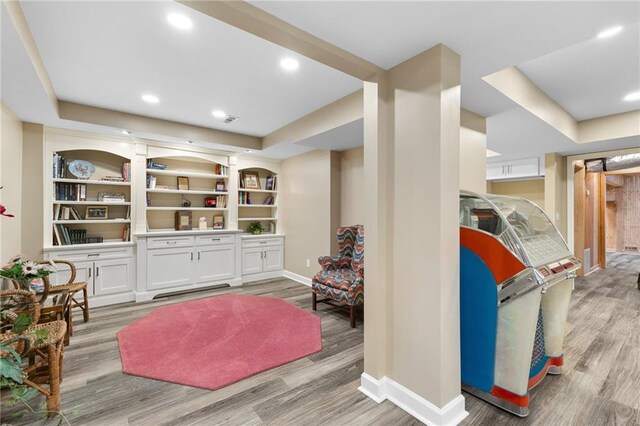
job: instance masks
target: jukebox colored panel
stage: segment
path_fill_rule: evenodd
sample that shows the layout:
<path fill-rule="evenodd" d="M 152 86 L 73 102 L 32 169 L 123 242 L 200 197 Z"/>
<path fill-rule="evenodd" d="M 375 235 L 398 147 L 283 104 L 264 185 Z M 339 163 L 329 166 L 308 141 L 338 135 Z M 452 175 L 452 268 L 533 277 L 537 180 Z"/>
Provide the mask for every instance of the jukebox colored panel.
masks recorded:
<path fill-rule="evenodd" d="M 481 258 L 466 247 L 460 247 L 461 272 L 460 281 L 461 321 L 461 368 L 462 382 L 486 392 L 492 391 L 494 379 L 497 321 L 497 287 L 491 271 Z"/>

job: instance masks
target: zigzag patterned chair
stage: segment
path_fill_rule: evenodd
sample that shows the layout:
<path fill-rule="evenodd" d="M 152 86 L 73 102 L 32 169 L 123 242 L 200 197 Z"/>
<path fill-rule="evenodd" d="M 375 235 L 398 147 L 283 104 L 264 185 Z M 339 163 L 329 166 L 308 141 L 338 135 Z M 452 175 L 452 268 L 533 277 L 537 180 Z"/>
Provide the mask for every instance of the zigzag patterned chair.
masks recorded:
<path fill-rule="evenodd" d="M 328 302 L 335 301 L 349 306 L 351 327 L 355 328 L 356 323 L 355 314 L 355 306 L 364 304 L 364 229 L 362 225 L 342 227 L 337 230 L 339 256 L 322 256 L 317 260 L 322 267 L 321 271 L 312 278 L 312 306 L 315 311 L 318 302 Z M 318 295 L 323 296 L 322 300 L 317 299 Z"/>

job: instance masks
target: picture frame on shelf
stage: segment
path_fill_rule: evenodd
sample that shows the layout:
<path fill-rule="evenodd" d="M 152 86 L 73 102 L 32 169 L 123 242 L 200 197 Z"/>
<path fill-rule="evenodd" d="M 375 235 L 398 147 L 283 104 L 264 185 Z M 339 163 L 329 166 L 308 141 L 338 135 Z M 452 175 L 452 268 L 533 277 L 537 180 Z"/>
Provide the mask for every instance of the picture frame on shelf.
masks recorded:
<path fill-rule="evenodd" d="M 85 213 L 85 220 L 108 220 L 108 206 L 87 206 Z"/>
<path fill-rule="evenodd" d="M 175 230 L 179 231 L 182 230 L 192 230 L 192 211 L 184 211 L 180 210 L 175 212 Z"/>
<path fill-rule="evenodd" d="M 125 202 L 126 197 L 125 193 L 119 192 L 99 192 L 97 197 L 99 202 Z"/>
<path fill-rule="evenodd" d="M 220 215 L 217 215 L 213 217 L 213 229 L 224 229 L 224 216 Z"/>
<path fill-rule="evenodd" d="M 178 176 L 177 178 L 177 182 L 178 190 L 189 190 L 189 178 L 184 176 Z"/>
<path fill-rule="evenodd" d="M 224 180 L 217 180 L 215 186 L 215 191 L 222 192 L 224 192 L 226 189 Z"/>
<path fill-rule="evenodd" d="M 266 177 L 265 189 L 270 191 L 275 189 L 275 184 L 274 186 L 275 180 L 275 176 L 271 175 L 270 175 Z"/>
<path fill-rule="evenodd" d="M 259 175 L 257 172 L 249 171 L 245 171 L 243 174 L 243 183 L 244 183 L 243 187 L 246 189 L 254 189 L 261 190 Z"/>

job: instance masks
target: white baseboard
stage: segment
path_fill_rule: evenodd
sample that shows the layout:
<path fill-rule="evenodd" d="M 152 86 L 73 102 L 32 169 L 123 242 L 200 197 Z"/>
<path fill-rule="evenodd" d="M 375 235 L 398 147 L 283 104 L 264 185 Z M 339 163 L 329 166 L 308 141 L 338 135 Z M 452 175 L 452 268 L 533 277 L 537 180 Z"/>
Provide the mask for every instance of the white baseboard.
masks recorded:
<path fill-rule="evenodd" d="M 281 275 L 285 277 L 305 285 L 311 287 L 311 279 L 295 273 L 285 270 Z"/>
<path fill-rule="evenodd" d="M 377 403 L 380 403 L 387 399 L 420 421 L 428 425 L 440 426 L 457 425 L 469 414 L 464 409 L 465 401 L 463 396 L 459 395 L 449 402 L 444 407 L 440 408 L 391 379 L 385 376 L 380 379 L 376 379 L 365 373 L 361 375 L 361 384 L 359 390 Z"/>

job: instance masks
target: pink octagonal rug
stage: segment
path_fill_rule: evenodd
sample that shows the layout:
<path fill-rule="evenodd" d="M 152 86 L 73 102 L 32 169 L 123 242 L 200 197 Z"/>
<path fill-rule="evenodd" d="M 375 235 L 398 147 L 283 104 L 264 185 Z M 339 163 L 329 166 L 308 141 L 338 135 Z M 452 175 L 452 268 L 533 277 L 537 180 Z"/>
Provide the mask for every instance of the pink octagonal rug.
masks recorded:
<path fill-rule="evenodd" d="M 212 390 L 225 386 L 245 378 L 322 350 L 320 318 L 280 299 L 247 295 L 222 295 L 158 308 L 149 314 L 120 330 L 117 334 L 124 373 L 154 379 Z"/>

